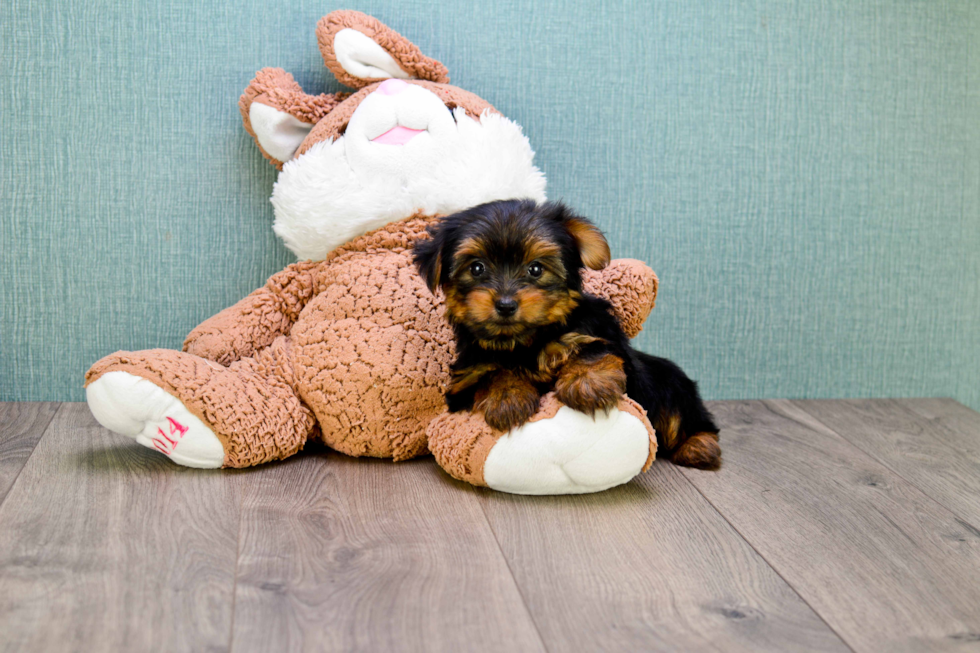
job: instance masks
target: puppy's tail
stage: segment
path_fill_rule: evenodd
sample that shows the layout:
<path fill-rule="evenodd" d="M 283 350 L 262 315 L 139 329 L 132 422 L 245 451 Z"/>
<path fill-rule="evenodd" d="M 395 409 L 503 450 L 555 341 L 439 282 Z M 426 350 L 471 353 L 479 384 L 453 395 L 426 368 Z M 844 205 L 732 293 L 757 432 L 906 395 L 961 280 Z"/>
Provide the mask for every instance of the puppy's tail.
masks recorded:
<path fill-rule="evenodd" d="M 674 362 L 633 350 L 635 377 L 628 385 L 627 393 L 645 409 L 656 431 L 659 451 L 676 464 L 704 469 L 718 469 L 721 464 L 721 452 L 718 435 L 719 430 L 701 398 L 696 384 Z"/>

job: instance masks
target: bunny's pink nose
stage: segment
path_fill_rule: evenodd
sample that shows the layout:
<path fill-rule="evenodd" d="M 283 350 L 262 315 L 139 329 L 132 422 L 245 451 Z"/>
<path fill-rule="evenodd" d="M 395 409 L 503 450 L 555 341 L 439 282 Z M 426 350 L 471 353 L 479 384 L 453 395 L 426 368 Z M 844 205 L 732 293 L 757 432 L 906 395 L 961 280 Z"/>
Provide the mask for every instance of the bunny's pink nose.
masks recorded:
<path fill-rule="evenodd" d="M 408 88 L 409 84 L 399 79 L 391 78 L 381 83 L 377 90 L 381 93 L 387 95 L 395 95 L 402 92 Z"/>

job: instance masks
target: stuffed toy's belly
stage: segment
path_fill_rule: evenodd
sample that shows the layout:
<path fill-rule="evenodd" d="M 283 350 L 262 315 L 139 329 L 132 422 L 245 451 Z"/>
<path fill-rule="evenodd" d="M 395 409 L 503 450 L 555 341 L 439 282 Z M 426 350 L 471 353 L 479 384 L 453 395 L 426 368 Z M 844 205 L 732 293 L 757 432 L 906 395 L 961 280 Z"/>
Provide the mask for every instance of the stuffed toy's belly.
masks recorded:
<path fill-rule="evenodd" d="M 290 332 L 297 392 L 316 416 L 326 445 L 349 455 L 407 459 L 427 452 L 425 428 L 444 408 L 443 389 L 453 357 L 453 335 L 443 316 L 442 300 L 433 297 L 415 271 L 408 248 L 352 252 L 332 264 L 334 282 L 308 303 Z"/>

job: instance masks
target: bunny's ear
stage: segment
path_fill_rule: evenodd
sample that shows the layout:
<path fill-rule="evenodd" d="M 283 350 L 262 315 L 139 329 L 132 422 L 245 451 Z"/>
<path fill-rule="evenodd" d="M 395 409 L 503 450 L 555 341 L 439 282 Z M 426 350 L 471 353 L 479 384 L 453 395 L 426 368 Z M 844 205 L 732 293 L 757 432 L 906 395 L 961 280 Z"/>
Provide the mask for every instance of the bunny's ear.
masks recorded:
<path fill-rule="evenodd" d="M 439 83 L 449 83 L 448 71 L 440 62 L 424 56 L 418 47 L 376 19 L 360 12 L 349 10 L 331 12 L 319 21 L 316 32 L 318 41 L 325 64 L 342 84 L 355 88 L 360 88 L 388 78 L 421 79 Z"/>
<path fill-rule="evenodd" d="M 321 120 L 350 94 L 345 93 L 327 94 L 312 96 L 304 93 L 299 85 L 289 73 L 277 68 L 266 68 L 259 71 L 240 97 L 239 105 L 245 129 L 256 141 L 262 153 L 279 169 L 290 159 L 317 122 Z"/>

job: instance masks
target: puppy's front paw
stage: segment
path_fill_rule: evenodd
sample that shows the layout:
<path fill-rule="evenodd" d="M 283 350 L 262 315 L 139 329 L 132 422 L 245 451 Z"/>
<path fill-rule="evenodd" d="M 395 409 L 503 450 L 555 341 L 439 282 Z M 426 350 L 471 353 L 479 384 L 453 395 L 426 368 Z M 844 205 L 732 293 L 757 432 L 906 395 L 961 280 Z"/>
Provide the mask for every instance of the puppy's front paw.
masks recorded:
<path fill-rule="evenodd" d="M 497 430 L 507 432 L 527 422 L 537 411 L 539 403 L 539 398 L 523 394 L 503 398 L 499 403 L 484 406 L 484 418 L 488 425 Z"/>
<path fill-rule="evenodd" d="M 565 365 L 557 380 L 555 389 L 557 398 L 567 406 L 593 416 L 597 410 L 607 410 L 617 405 L 620 397 L 626 392 L 626 377 L 621 359 L 611 354 L 607 354 L 598 359 L 592 360 L 576 359 Z"/>
<path fill-rule="evenodd" d="M 503 371 L 496 374 L 488 386 L 477 393 L 475 404 L 476 409 L 483 412 L 485 420 L 493 429 L 506 432 L 528 421 L 538 410 L 540 398 L 538 391 L 529 381 L 509 371 Z"/>

